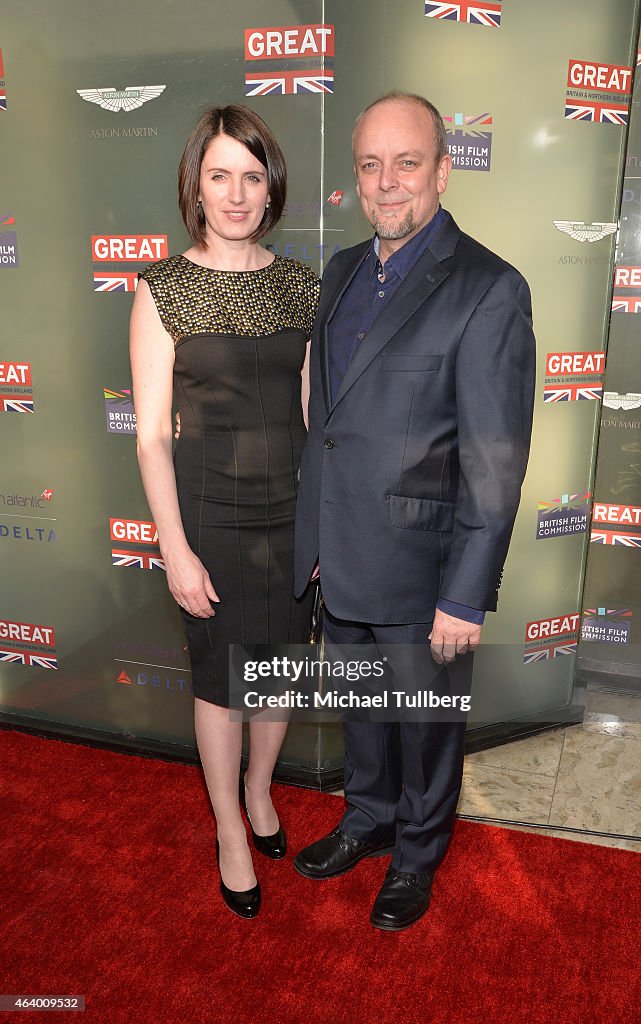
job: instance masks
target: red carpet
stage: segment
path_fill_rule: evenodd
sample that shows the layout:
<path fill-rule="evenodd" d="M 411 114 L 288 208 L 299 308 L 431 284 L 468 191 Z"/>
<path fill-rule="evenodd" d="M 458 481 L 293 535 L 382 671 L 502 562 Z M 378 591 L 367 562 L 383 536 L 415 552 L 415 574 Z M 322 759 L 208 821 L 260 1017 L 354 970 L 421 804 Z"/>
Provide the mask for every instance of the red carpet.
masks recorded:
<path fill-rule="evenodd" d="M 293 871 L 290 858 L 280 864 L 254 856 L 265 899 L 259 919 L 246 923 L 230 915 L 219 898 L 211 815 L 199 769 L 0 730 L 2 761 L 2 874 L 3 932 L 0 994 L 85 994 L 88 1010 L 72 1018 L 109 1024 L 362 1024 L 638 1024 L 641 1020 L 640 943 L 641 857 L 636 854 L 459 821 L 453 844 L 435 882 L 432 906 L 424 919 L 405 933 L 382 933 L 369 926 L 368 911 L 386 869 L 386 859 L 366 861 L 348 876 L 323 883 L 308 882 Z M 275 799 L 294 851 L 336 824 L 343 803 L 337 797 L 275 786 Z M 42 1021 L 53 1017 L 32 1011 L 2 1014 L 2 1020 Z M 55 1013 L 52 1020 L 71 1019 L 68 1013 Z"/>

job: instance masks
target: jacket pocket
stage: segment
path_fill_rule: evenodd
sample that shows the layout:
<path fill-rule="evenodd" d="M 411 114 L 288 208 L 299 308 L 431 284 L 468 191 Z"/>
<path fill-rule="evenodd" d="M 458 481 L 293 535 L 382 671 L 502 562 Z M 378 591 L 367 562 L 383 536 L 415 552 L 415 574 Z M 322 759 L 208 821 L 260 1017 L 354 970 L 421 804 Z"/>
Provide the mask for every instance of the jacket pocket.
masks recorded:
<path fill-rule="evenodd" d="M 388 496 L 390 525 L 398 528 L 438 532 L 452 532 L 454 526 L 455 506 L 454 502 L 448 502 L 435 499 L 424 499 L 391 494 Z"/>
<path fill-rule="evenodd" d="M 442 354 L 419 355 L 389 354 L 387 355 L 382 355 L 379 362 L 379 370 L 383 372 L 424 372 L 435 371 L 439 369 L 443 358 Z"/>

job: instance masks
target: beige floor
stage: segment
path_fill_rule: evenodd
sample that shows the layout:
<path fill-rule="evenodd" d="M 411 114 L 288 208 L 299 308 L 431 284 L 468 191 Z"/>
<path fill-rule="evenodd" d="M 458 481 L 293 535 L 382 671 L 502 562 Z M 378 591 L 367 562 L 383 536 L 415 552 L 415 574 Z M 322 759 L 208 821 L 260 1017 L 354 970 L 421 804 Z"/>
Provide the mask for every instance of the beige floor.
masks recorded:
<path fill-rule="evenodd" d="M 527 830 L 569 839 L 628 849 L 641 853 L 641 699 L 594 691 L 588 693 L 585 719 L 582 724 L 548 732 L 467 756 L 458 813 L 492 822 L 498 819 L 524 823 Z M 597 836 L 594 832 L 611 832 L 612 836 Z M 578 832 L 565 831 L 554 826 L 582 830 Z"/>

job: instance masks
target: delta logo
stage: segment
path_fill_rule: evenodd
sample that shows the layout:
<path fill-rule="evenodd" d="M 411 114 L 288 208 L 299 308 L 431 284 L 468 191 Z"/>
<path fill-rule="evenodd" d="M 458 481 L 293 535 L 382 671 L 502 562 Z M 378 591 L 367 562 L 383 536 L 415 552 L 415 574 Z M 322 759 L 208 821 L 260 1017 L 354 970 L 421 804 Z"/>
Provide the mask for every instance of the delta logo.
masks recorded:
<path fill-rule="evenodd" d="M 595 502 L 593 507 L 590 539 L 591 543 L 632 548 L 641 548 L 641 507 L 606 503 L 599 503 Z"/>
<path fill-rule="evenodd" d="M 95 292 L 134 292 L 137 286 L 138 272 L 127 269 L 112 270 L 100 268 L 101 264 L 133 262 L 143 264 L 154 262 L 168 256 L 168 235 L 95 235 L 91 237 L 92 259 L 94 266 L 93 279 Z"/>
<path fill-rule="evenodd" d="M 172 670 L 172 675 L 165 671 L 161 673 L 157 672 L 142 671 L 132 666 L 127 666 L 129 671 L 122 669 L 116 677 L 115 682 L 132 688 L 136 687 L 150 691 L 159 690 L 175 694 L 192 694 L 191 682 L 178 670 Z"/>
<path fill-rule="evenodd" d="M 298 232 L 294 229 L 288 229 L 287 241 L 283 243 L 269 242 L 265 244 L 265 248 L 276 255 L 294 259 L 300 262 L 317 265 L 319 261 L 329 259 L 341 250 L 341 243 L 310 242 L 307 233 Z"/>
<path fill-rule="evenodd" d="M 26 362 L 0 362 L 0 412 L 27 413 L 34 413 L 33 389 L 32 385 L 31 364 Z"/>
<path fill-rule="evenodd" d="M 587 532 L 590 515 L 591 492 L 580 492 L 575 494 L 566 494 L 552 500 L 538 503 L 538 515 L 536 537 L 537 541 L 574 534 L 582 534 Z"/>
<path fill-rule="evenodd" d="M 45 510 L 50 513 L 54 492 L 51 488 L 44 488 L 41 493 L 23 494 L 15 492 L 0 492 L 0 540 L 23 541 L 49 544 L 57 542 L 58 538 L 51 524 L 56 522 L 55 516 L 38 514 Z M 46 526 L 36 526 L 36 521 L 47 522 Z"/>
<path fill-rule="evenodd" d="M 314 24 L 245 29 L 244 36 L 245 74 L 245 95 L 254 97 L 270 95 L 323 94 L 334 92 L 334 25 Z"/>
<path fill-rule="evenodd" d="M 15 218 L 9 215 L 5 215 L 0 218 L 0 269 L 13 269 L 19 267 L 17 235 L 15 231 L 6 229 L 11 228 L 15 225 Z"/>
<path fill-rule="evenodd" d="M 641 312 L 641 266 L 616 266 L 614 276 L 614 287 L 612 301 L 612 312 L 632 314 Z M 630 294 L 630 291 L 636 291 L 638 295 Z"/>
<path fill-rule="evenodd" d="M 619 643 L 627 644 L 630 640 L 632 621 L 632 609 L 611 609 L 603 607 L 585 609 L 583 619 L 581 637 L 582 641 L 595 642 Z"/>
<path fill-rule="evenodd" d="M 2 51 L 0 48 L 0 111 L 7 110 L 7 104 L 6 85 Z"/>
<path fill-rule="evenodd" d="M 0 662 L 15 664 L 45 669 L 58 669 L 58 661 L 56 650 L 55 632 L 53 627 L 30 623 L 26 623 L 0 619 Z"/>
<path fill-rule="evenodd" d="M 578 612 L 529 622 L 526 626 L 523 662 L 528 665 L 562 656 L 575 654 L 579 635 L 580 615 Z"/>
<path fill-rule="evenodd" d="M 112 548 L 112 566 L 117 567 L 125 567 L 152 570 L 165 570 L 165 565 L 160 553 L 157 530 L 154 522 L 110 518 L 110 540 L 117 546 Z"/>
<path fill-rule="evenodd" d="M 426 0 L 424 12 L 426 17 L 442 20 L 446 20 L 484 26 L 484 27 L 497 28 L 501 27 L 502 7 L 501 0 L 495 0 L 495 2 L 484 2 L 484 0 L 460 0 L 454 3 L 446 2 L 433 2 Z"/>
<path fill-rule="evenodd" d="M 605 352 L 582 352 L 553 352 L 547 354 L 543 397 L 544 403 L 549 404 L 560 402 L 601 399 L 603 390 L 603 377 L 605 370 Z"/>
<path fill-rule="evenodd" d="M 624 126 L 628 124 L 631 94 L 632 67 L 591 62 L 574 59 L 569 60 L 564 118 L 570 120 L 604 123 Z"/>
<path fill-rule="evenodd" d="M 107 432 L 114 434 L 136 434 L 136 418 L 134 407 L 132 389 L 125 389 L 121 391 L 105 388 L 103 390 Z"/>
<path fill-rule="evenodd" d="M 491 167 L 492 131 L 492 115 L 488 113 L 473 115 L 465 115 L 461 113 L 443 116 L 447 135 L 449 153 L 452 159 L 453 169 L 490 172 Z"/>

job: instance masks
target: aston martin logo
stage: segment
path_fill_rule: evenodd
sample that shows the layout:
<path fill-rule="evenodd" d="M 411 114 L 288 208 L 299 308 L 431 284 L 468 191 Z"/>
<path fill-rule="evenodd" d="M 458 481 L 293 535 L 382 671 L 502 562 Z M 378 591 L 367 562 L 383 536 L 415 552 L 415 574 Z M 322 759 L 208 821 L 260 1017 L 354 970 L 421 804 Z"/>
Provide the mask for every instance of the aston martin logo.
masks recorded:
<path fill-rule="evenodd" d="M 606 391 L 603 395 L 603 405 L 614 410 L 631 410 L 641 407 L 641 393 L 621 393 Z"/>
<path fill-rule="evenodd" d="M 167 85 L 155 85 L 153 86 L 127 87 L 123 90 L 117 90 L 112 87 L 108 87 L 100 89 L 81 89 L 75 91 L 87 102 L 95 103 L 104 109 L 116 112 L 123 110 L 127 112 L 140 107 L 145 103 L 159 96 L 165 89 Z"/>
<path fill-rule="evenodd" d="M 593 243 L 602 239 L 608 235 L 617 231 L 618 223 L 594 222 L 588 225 L 584 222 L 560 221 L 555 220 L 553 223 L 558 230 L 567 234 L 577 241 Z"/>

